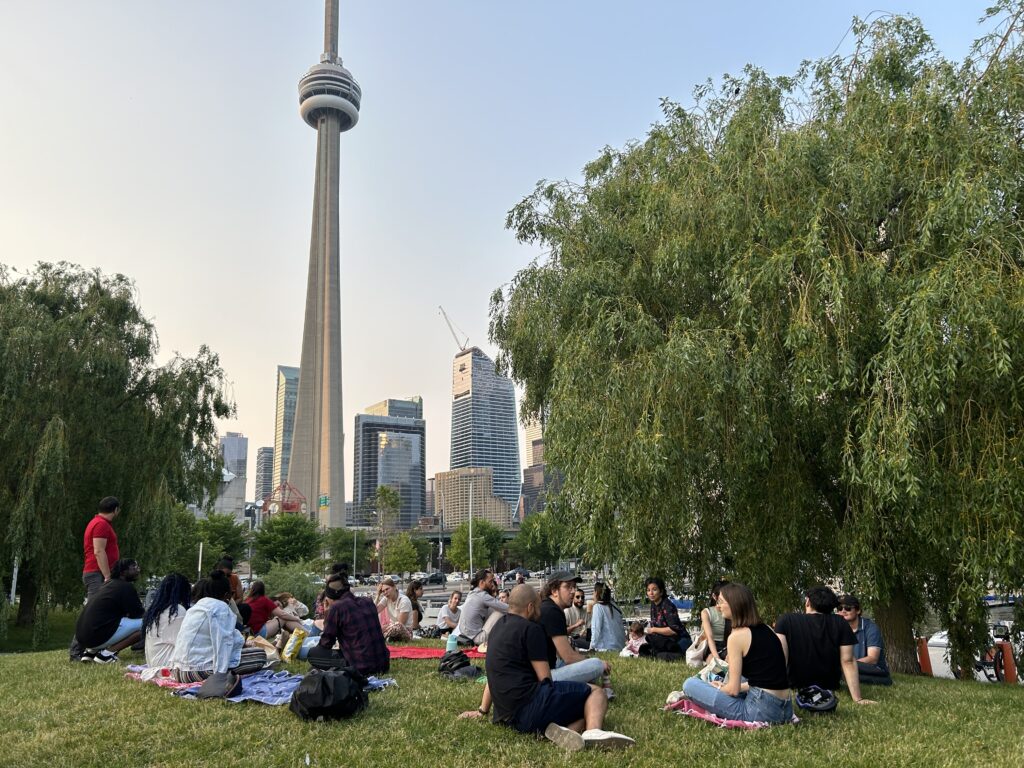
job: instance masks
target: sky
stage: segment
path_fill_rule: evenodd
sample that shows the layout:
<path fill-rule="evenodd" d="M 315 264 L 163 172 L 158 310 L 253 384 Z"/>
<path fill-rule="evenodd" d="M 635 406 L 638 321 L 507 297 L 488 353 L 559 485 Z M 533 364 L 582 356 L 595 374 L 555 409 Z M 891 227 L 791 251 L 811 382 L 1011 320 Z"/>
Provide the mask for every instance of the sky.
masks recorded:
<path fill-rule="evenodd" d="M 881 11 L 918 15 L 944 55 L 960 60 L 984 28 L 976 25 L 986 2 L 804 2 L 529 0 L 501 3 L 484 0 L 366 0 L 341 4 L 340 54 L 364 92 L 358 125 L 341 139 L 341 238 L 343 385 L 347 496 L 351 498 L 354 414 L 383 398 L 422 395 L 427 426 L 427 477 L 449 468 L 451 361 L 458 348 L 437 308 L 441 304 L 472 344 L 495 356 L 487 336 L 489 296 L 541 253 L 504 228 L 506 213 L 542 180 L 575 179 L 604 146 L 620 147 L 643 136 L 660 117 L 660 98 L 690 105 L 693 86 L 754 63 L 773 75 L 792 74 L 801 61 L 851 51 L 850 20 Z M 0 1 L 0 262 L 24 274 L 38 262 L 68 261 L 133 278 L 144 313 L 154 322 L 161 342 L 160 363 L 206 344 L 220 356 L 238 416 L 220 427 L 249 437 L 248 499 L 253 496 L 256 449 L 274 444 L 276 365 L 299 365 L 311 220 L 316 134 L 298 116 L 297 83 L 323 49 L 323 0 L 178 0 L 160 3 L 125 0 Z"/>

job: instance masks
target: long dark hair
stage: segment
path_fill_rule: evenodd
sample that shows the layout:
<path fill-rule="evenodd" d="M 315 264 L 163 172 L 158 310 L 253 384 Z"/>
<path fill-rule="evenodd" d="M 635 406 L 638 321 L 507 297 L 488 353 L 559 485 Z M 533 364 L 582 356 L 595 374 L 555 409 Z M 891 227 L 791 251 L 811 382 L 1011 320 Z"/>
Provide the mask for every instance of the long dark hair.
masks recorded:
<path fill-rule="evenodd" d="M 253 581 L 247 594 L 245 599 L 248 601 L 256 597 L 265 596 L 265 586 L 262 581 L 256 580 L 258 581 Z"/>
<path fill-rule="evenodd" d="M 177 615 L 179 605 L 187 610 L 191 604 L 191 585 L 186 577 L 178 573 L 171 573 L 163 578 L 144 616 L 142 626 L 144 636 L 152 626 L 158 636 L 160 618 L 164 610 L 168 610 L 168 620 Z"/>

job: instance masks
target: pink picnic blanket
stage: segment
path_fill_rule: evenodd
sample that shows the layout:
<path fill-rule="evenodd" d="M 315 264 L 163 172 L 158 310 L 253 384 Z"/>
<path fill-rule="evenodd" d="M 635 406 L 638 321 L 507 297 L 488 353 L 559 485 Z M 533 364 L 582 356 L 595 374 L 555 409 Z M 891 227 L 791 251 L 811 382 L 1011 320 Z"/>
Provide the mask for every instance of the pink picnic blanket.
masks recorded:
<path fill-rule="evenodd" d="M 203 684 L 201 682 L 191 683 L 180 683 L 174 680 L 170 675 L 170 670 L 158 668 L 148 668 L 144 666 L 133 665 L 128 667 L 124 677 L 143 682 L 148 682 L 163 687 L 173 689 L 183 689 L 194 688 Z"/>
<path fill-rule="evenodd" d="M 709 712 L 698 704 L 687 699 L 682 699 L 663 708 L 667 711 L 673 711 L 679 714 L 700 719 L 723 728 L 754 730 L 770 727 L 776 724 L 759 721 L 747 721 L 726 719 Z M 795 724 L 800 723 L 799 719 L 794 714 L 791 722 Z"/>
<path fill-rule="evenodd" d="M 444 648 L 417 646 L 393 646 L 388 646 L 391 658 L 398 659 L 424 659 L 441 658 L 445 652 Z M 470 658 L 485 658 L 485 654 L 480 653 L 477 649 L 473 648 L 462 651 Z"/>

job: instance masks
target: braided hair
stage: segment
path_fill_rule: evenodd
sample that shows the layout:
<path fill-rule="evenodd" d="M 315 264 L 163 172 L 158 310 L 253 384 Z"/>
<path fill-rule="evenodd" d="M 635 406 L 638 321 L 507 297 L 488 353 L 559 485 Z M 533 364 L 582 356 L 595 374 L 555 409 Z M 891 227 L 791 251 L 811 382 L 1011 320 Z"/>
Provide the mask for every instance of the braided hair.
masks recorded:
<path fill-rule="evenodd" d="M 187 610 L 191 604 L 191 586 L 186 577 L 178 573 L 171 573 L 163 578 L 144 616 L 142 626 L 142 633 L 144 636 L 152 625 L 159 635 L 159 624 L 161 615 L 164 610 L 168 610 L 168 619 L 173 618 L 177 613 L 179 604 Z"/>

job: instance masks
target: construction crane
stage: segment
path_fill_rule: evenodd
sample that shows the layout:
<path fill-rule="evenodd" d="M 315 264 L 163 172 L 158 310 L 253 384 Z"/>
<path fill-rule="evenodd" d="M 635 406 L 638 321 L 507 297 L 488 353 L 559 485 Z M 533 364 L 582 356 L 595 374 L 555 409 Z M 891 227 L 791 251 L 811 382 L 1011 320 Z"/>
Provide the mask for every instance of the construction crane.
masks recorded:
<path fill-rule="evenodd" d="M 468 335 L 465 335 L 459 328 L 457 333 L 456 328 L 443 307 L 439 305 L 439 309 L 460 351 L 464 352 L 467 348 L 469 340 Z M 460 341 L 458 333 L 463 333 L 464 339 Z"/>

